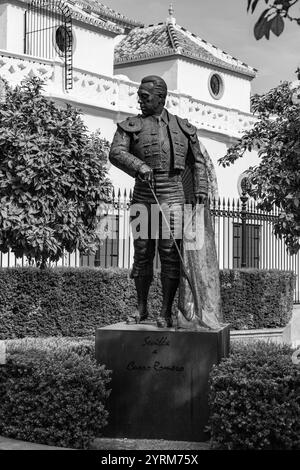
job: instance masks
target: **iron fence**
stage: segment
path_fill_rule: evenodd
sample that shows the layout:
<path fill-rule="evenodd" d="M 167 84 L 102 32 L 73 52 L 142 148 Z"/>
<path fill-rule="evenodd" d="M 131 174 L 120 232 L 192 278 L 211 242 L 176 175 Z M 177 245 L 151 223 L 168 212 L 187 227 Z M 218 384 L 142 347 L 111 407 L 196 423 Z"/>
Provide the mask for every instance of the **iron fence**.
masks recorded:
<path fill-rule="evenodd" d="M 287 250 L 283 240 L 276 237 L 273 232 L 273 224 L 279 214 L 278 208 L 274 207 L 272 211 L 266 212 L 259 210 L 254 202 L 243 195 L 240 199 L 217 199 L 210 201 L 210 209 L 215 236 L 216 246 L 220 269 L 245 268 L 291 270 L 296 274 L 295 303 L 300 303 L 300 282 L 299 278 L 300 266 L 300 253 L 292 256 Z M 129 208 L 132 194 L 125 191 L 122 195 L 120 190 L 117 194 L 113 193 L 112 201 L 107 207 L 106 214 L 110 221 L 110 234 L 101 242 L 95 255 L 80 256 L 80 266 L 96 266 L 109 267 L 116 266 L 126 268 L 131 267 L 133 256 L 133 243 L 129 220 Z M 155 268 L 160 269 L 159 259 L 156 253 Z"/>
<path fill-rule="evenodd" d="M 273 232 L 273 224 L 279 214 L 278 209 L 274 207 L 273 211 L 267 213 L 259 210 L 254 202 L 245 198 L 232 200 L 224 198 L 210 201 L 210 209 L 215 236 L 216 246 L 220 269 L 228 269 L 245 267 L 261 269 L 268 269 L 291 270 L 296 274 L 295 303 L 300 303 L 300 253 L 292 256 L 288 253 L 283 240 L 278 239 Z M 129 208 L 133 193 L 125 191 L 122 195 L 120 190 L 117 194 L 113 193 L 112 201 L 106 205 L 105 214 L 109 222 L 109 233 L 100 241 L 96 254 L 82 255 L 78 252 L 68 253 L 58 262 L 56 266 L 93 267 L 111 267 L 130 268 L 133 260 L 133 240 L 130 227 Z M 0 267 L 27 266 L 26 258 L 16 258 L 12 252 L 0 253 Z M 156 252 L 155 263 L 155 269 L 160 270 L 159 258 Z"/>
<path fill-rule="evenodd" d="M 69 5 L 61 0 L 31 0 L 28 5 L 25 15 L 24 38 L 24 53 L 41 58 L 53 60 L 58 56 L 62 58 L 64 62 L 64 69 L 65 89 L 70 90 L 73 86 L 73 46 L 72 17 Z"/>

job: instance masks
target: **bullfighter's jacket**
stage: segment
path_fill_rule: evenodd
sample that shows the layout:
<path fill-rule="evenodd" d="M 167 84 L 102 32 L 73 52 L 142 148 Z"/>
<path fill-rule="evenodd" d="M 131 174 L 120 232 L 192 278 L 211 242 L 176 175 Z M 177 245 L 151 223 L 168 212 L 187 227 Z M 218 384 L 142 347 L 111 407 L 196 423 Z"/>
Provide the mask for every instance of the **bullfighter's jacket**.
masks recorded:
<path fill-rule="evenodd" d="M 162 170 L 161 151 L 161 145 L 159 129 L 159 123 L 150 116 L 137 115 L 129 118 L 119 124 L 112 143 L 109 158 L 111 163 L 128 174 L 133 177 L 137 177 L 142 167 L 146 165 L 155 172 Z M 208 191 L 208 181 L 205 160 L 200 148 L 196 128 L 187 119 L 183 119 L 170 113 L 164 109 L 164 116 L 167 116 L 168 124 L 168 132 L 172 154 L 172 170 L 183 172 L 188 164 L 191 167 L 193 175 L 194 195 L 207 195 Z"/>

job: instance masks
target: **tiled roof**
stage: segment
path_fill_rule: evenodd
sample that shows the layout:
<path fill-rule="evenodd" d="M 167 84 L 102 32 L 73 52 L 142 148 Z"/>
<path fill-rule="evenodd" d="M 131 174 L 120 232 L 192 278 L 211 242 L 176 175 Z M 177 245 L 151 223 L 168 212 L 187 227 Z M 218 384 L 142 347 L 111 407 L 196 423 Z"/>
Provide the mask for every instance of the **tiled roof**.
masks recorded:
<path fill-rule="evenodd" d="M 257 70 L 251 67 L 195 35 L 178 25 L 173 21 L 168 21 L 165 23 L 160 23 L 157 25 L 151 25 L 147 27 L 141 27 L 131 30 L 127 36 L 122 39 L 115 49 L 115 66 L 127 63 L 138 62 L 145 60 L 153 59 L 165 56 L 172 56 L 176 55 L 192 59 L 246 75 L 252 77 L 256 75 Z"/>
<path fill-rule="evenodd" d="M 111 21 L 129 29 L 139 26 L 143 25 L 142 23 L 128 18 L 122 14 L 117 12 L 116 11 L 101 3 L 97 0 L 76 0 L 75 4 L 85 10 L 85 11 L 93 13 L 103 19 Z"/>
<path fill-rule="evenodd" d="M 71 12 L 72 19 L 78 20 L 83 22 L 116 34 L 124 34 L 124 29 L 120 26 L 110 21 L 103 19 L 89 11 L 85 10 L 80 6 L 76 3 L 71 1 L 67 1 L 66 3 L 69 7 Z"/>
<path fill-rule="evenodd" d="M 116 64 L 138 60 L 143 58 L 156 57 L 160 55 L 165 55 L 167 51 L 171 54 L 173 51 L 172 45 L 165 25 L 157 25 L 155 26 L 141 28 L 137 28 L 131 31 L 115 48 L 115 62 Z"/>
<path fill-rule="evenodd" d="M 65 0 L 64 3 L 70 10 L 72 18 L 95 26 L 105 30 L 110 31 L 116 34 L 123 34 L 134 28 L 142 26 L 142 23 L 134 20 L 132 20 L 108 7 L 96 0 Z M 46 9 L 50 9 L 52 4 L 46 0 L 35 1 L 37 5 Z M 19 0 L 27 5 L 29 0 Z"/>

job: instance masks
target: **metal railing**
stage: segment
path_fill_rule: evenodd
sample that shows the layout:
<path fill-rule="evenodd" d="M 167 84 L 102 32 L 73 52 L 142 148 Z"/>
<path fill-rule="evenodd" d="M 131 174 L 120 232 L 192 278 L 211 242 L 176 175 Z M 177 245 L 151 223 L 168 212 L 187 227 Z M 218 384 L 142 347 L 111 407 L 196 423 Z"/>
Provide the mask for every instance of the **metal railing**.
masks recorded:
<path fill-rule="evenodd" d="M 24 53 L 36 57 L 44 59 L 54 59 L 58 56 L 64 59 L 64 75 L 65 89 L 70 91 L 73 87 L 73 47 L 72 16 L 68 4 L 61 0 L 31 0 L 28 5 L 25 15 L 24 38 Z"/>
<path fill-rule="evenodd" d="M 245 268 L 292 270 L 296 275 L 296 281 L 294 299 L 294 303 L 300 303 L 300 252 L 293 256 L 289 254 L 283 240 L 278 239 L 273 233 L 273 223 L 279 215 L 277 207 L 268 213 L 260 211 L 254 202 L 244 197 L 240 199 L 218 199 L 210 201 L 210 209 L 215 236 L 216 246 L 220 269 Z M 130 224 L 129 210 L 132 193 L 125 190 L 123 194 L 119 191 L 116 195 L 114 192 L 111 202 L 107 204 L 104 212 L 109 220 L 109 232 L 103 237 L 95 254 L 83 255 L 77 252 L 67 254 L 58 262 L 56 266 L 91 267 L 111 267 L 130 268 L 133 260 L 133 238 L 131 233 Z M 11 251 L 7 253 L 0 253 L 0 267 L 27 266 L 26 258 L 16 258 Z M 159 258 L 156 253 L 155 264 L 155 269 L 160 270 Z"/>
<path fill-rule="evenodd" d="M 276 237 L 273 232 L 273 223 L 279 215 L 279 210 L 275 206 L 271 212 L 264 212 L 258 209 L 254 201 L 250 200 L 245 196 L 240 199 L 217 199 L 210 201 L 210 209 L 215 236 L 216 246 L 220 269 L 246 268 L 292 270 L 297 275 L 294 302 L 300 304 L 300 253 L 293 256 L 289 254 L 283 241 Z M 97 266 L 108 267 L 115 266 L 127 268 L 131 267 L 133 256 L 133 242 L 129 222 L 129 209 L 132 193 L 124 191 L 123 195 L 119 190 L 117 194 L 113 193 L 111 204 L 107 205 L 106 214 L 110 220 L 110 231 L 106 238 L 102 240 L 95 255 L 80 256 L 80 266 Z M 161 268 L 157 254 L 155 264 L 156 269 Z"/>

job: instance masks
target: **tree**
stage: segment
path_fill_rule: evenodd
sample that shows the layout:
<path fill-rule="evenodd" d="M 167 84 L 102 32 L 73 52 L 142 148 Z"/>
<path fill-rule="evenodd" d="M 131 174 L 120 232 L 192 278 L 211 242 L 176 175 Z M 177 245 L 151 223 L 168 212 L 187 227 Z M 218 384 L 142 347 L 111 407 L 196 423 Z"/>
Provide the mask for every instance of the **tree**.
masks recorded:
<path fill-rule="evenodd" d="M 257 149 L 260 160 L 259 164 L 255 167 L 250 168 L 248 193 L 257 200 L 259 209 L 270 211 L 274 203 L 279 209 L 279 218 L 274 224 L 274 233 L 284 240 L 291 254 L 297 253 L 300 247 L 299 241 L 300 237 L 300 105 L 292 103 L 300 100 L 292 99 L 293 92 L 289 83 L 285 82 L 263 95 L 255 95 L 252 99 L 252 106 L 254 114 L 258 119 L 251 130 L 247 131 L 237 143 L 227 150 L 227 154 L 219 160 L 220 165 L 227 166 L 233 163 L 239 158 L 243 157 L 246 151 Z"/>
<path fill-rule="evenodd" d="M 271 32 L 278 36 L 283 32 L 286 20 L 294 21 L 300 25 L 300 20 L 299 16 L 295 16 L 293 7 L 297 4 L 298 0 L 264 0 L 267 6 L 261 14 L 255 24 L 254 31 L 255 38 L 258 40 L 264 37 L 269 39 Z M 257 6 L 262 4 L 262 0 L 248 0 L 247 9 L 248 13 L 251 10 L 252 15 L 255 11 Z"/>
<path fill-rule="evenodd" d="M 44 269 L 48 263 L 58 261 L 64 250 L 71 252 L 76 249 L 85 253 L 96 248 L 95 228 L 96 224 L 96 213 L 99 203 L 107 198 L 111 185 L 107 177 L 106 163 L 109 143 L 101 139 L 98 133 L 89 136 L 79 110 L 69 105 L 60 106 L 42 95 L 43 82 L 37 78 L 26 79 L 20 86 L 13 88 L 6 83 L 5 98 L 0 104 L 0 250 L 6 253 L 10 247 L 17 257 L 26 256 L 29 260 Z"/>

